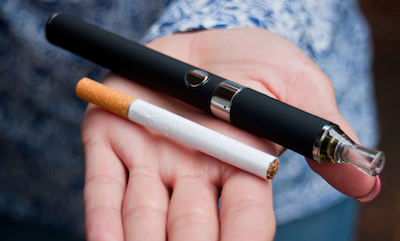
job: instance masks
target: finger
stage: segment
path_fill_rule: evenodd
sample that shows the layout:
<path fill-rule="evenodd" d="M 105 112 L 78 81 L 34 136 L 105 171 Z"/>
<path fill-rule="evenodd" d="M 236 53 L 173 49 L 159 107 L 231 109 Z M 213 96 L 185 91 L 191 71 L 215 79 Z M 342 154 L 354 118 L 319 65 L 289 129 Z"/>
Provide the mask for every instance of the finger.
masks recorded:
<path fill-rule="evenodd" d="M 330 184 L 339 191 L 348 196 L 358 198 L 363 198 L 369 196 L 367 200 L 363 201 L 366 202 L 371 201 L 378 195 L 381 188 L 380 180 L 379 176 L 372 177 L 368 175 L 363 173 L 352 166 L 345 164 L 333 164 L 329 163 L 319 164 L 312 160 L 308 160 L 310 166 L 314 171 L 320 175 Z"/>
<path fill-rule="evenodd" d="M 129 172 L 129 179 L 122 212 L 125 234 L 125 240 L 133 240 L 137 241 L 144 240 L 152 240 L 157 241 L 166 240 L 166 223 L 169 199 L 170 195 L 169 192 L 160 179 L 158 173 L 153 172 L 143 167 L 136 167 Z"/>
<path fill-rule="evenodd" d="M 213 185 L 201 177 L 194 177 L 184 176 L 182 177 L 178 177 L 173 188 L 173 192 L 170 203 L 167 228 L 168 232 L 168 240 L 190 240 L 194 241 L 203 240 L 207 241 L 218 240 L 219 231 L 218 210 L 218 205 L 217 205 L 219 193 L 218 189 Z"/>
<path fill-rule="evenodd" d="M 273 240 L 275 232 L 275 219 L 273 210 L 272 191 L 272 184 L 270 181 L 261 179 L 246 173 L 239 171 L 227 179 L 223 185 L 221 197 L 221 212 L 220 216 L 221 228 L 221 241 L 227 240 L 231 241 L 238 240 Z"/>
<path fill-rule="evenodd" d="M 104 142 L 104 139 L 100 133 L 104 133 L 101 125 L 95 123 L 96 115 L 90 120 L 86 119 L 83 124 L 82 135 L 82 142 L 85 155 L 85 177 L 84 198 L 86 235 L 88 241 L 97 240 L 124 240 L 121 216 L 121 207 L 126 185 L 126 179 L 127 177 L 125 168 L 108 143 Z M 89 121 L 92 125 L 86 125 Z"/>

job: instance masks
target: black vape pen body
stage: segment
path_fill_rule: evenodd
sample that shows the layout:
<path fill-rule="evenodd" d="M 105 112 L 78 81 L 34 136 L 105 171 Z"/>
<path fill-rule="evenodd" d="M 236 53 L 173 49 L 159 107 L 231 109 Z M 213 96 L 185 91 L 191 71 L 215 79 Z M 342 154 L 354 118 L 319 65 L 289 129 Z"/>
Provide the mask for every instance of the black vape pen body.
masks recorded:
<path fill-rule="evenodd" d="M 179 61 L 147 48 L 141 45 L 64 14 L 55 14 L 48 22 L 46 28 L 46 38 L 52 43 L 61 47 L 143 85 L 164 93 L 212 114 L 229 121 L 236 126 L 293 150 L 309 158 L 313 158 L 313 150 L 323 127 L 332 123 L 283 103 L 251 89 L 239 85 L 195 67 Z"/>

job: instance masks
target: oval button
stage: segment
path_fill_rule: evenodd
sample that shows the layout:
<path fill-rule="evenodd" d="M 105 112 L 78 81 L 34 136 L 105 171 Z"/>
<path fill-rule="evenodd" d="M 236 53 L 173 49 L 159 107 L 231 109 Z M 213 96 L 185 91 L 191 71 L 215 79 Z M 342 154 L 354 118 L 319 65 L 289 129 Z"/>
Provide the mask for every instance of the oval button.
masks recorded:
<path fill-rule="evenodd" d="M 190 71 L 186 76 L 185 80 L 188 86 L 195 88 L 200 86 L 203 85 L 208 82 L 209 78 L 209 74 L 202 70 L 197 69 Z"/>

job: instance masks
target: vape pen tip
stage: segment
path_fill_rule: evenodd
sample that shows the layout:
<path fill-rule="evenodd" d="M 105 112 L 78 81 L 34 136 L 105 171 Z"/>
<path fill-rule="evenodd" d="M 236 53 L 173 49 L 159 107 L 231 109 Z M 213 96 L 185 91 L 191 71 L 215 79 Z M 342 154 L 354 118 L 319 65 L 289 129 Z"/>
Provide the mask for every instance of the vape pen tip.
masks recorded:
<path fill-rule="evenodd" d="M 372 176 L 378 175 L 382 170 L 384 166 L 385 160 L 385 156 L 383 152 L 370 149 L 361 146 L 356 144 L 351 144 L 345 143 L 340 154 L 340 159 L 354 166 L 363 172 Z"/>

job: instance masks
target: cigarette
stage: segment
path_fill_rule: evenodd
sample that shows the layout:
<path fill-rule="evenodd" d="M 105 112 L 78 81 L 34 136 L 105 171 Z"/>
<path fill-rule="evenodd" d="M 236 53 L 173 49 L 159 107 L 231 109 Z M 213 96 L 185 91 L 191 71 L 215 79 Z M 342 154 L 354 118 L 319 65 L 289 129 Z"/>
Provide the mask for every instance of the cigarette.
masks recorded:
<path fill-rule="evenodd" d="M 76 89 L 76 93 L 77 97 L 89 102 L 114 113 L 133 122 L 160 133 L 170 138 L 200 151 L 219 160 L 264 179 L 272 179 L 278 170 L 279 164 L 278 158 L 274 156 L 244 144 L 175 114 L 144 101 L 122 93 L 106 86 L 100 83 L 85 77 L 78 82 Z"/>

